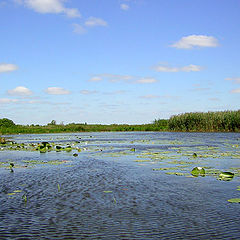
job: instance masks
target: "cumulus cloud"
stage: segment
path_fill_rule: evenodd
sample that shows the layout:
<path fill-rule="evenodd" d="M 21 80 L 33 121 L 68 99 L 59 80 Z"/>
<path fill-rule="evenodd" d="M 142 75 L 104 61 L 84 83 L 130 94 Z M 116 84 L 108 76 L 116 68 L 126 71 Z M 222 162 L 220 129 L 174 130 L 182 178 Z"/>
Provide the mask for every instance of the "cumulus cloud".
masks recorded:
<path fill-rule="evenodd" d="M 20 100 L 15 99 L 1 98 L 0 99 L 0 104 L 4 104 L 15 103 L 19 101 Z"/>
<path fill-rule="evenodd" d="M 27 7 L 30 8 L 39 13 L 45 14 L 47 13 L 60 14 L 64 14 L 69 17 L 72 18 L 81 17 L 81 16 L 78 9 L 74 8 L 68 8 L 64 6 L 64 2 L 66 2 L 66 0 L 15 0 L 17 3 L 22 4 Z"/>
<path fill-rule="evenodd" d="M 121 4 L 120 7 L 121 9 L 126 11 L 129 10 L 130 6 L 129 8 L 129 5 L 125 4 Z"/>
<path fill-rule="evenodd" d="M 234 89 L 230 92 L 234 94 L 236 93 L 240 93 L 240 88 L 236 88 L 238 89 Z"/>
<path fill-rule="evenodd" d="M 29 89 L 23 86 L 19 86 L 15 88 L 7 91 L 8 94 L 10 95 L 19 96 L 23 96 L 21 97 L 25 96 L 29 96 L 32 95 L 32 91 Z"/>
<path fill-rule="evenodd" d="M 145 84 L 154 83 L 158 81 L 154 78 L 142 78 L 140 79 L 139 79 L 135 81 L 136 83 Z"/>
<path fill-rule="evenodd" d="M 18 69 L 18 66 L 13 64 L 0 63 L 0 73 L 9 72 L 10 72 L 14 71 Z"/>
<path fill-rule="evenodd" d="M 104 20 L 100 18 L 91 17 L 89 18 L 85 21 L 85 25 L 89 27 L 102 26 L 107 26 L 107 22 Z"/>
<path fill-rule="evenodd" d="M 188 35 L 190 36 L 183 37 L 178 41 L 172 45 L 171 46 L 171 47 L 183 49 L 191 49 L 195 47 L 216 47 L 219 45 L 217 39 L 211 36 L 199 35 Z"/>
<path fill-rule="evenodd" d="M 73 31 L 74 33 L 79 34 L 85 34 L 86 33 L 86 29 L 82 26 L 79 24 L 74 23 L 73 25 L 72 23 L 73 29 L 74 27 Z"/>
<path fill-rule="evenodd" d="M 84 95 L 88 95 L 97 93 L 97 91 L 83 90 L 81 90 L 80 93 Z"/>
<path fill-rule="evenodd" d="M 232 81 L 237 84 L 240 84 L 240 77 L 237 77 L 233 78 L 225 78 L 225 80 L 230 81 Z"/>
<path fill-rule="evenodd" d="M 102 77 L 98 76 L 95 76 L 90 79 L 88 80 L 91 82 L 98 82 L 102 80 Z"/>
<path fill-rule="evenodd" d="M 94 82 L 101 81 L 105 79 L 110 82 L 116 82 L 127 81 L 133 79 L 134 77 L 129 75 L 125 75 L 111 74 L 106 73 L 104 74 L 100 74 L 96 75 L 89 80 L 90 81 Z"/>
<path fill-rule="evenodd" d="M 48 88 L 44 91 L 48 94 L 53 95 L 66 95 L 70 94 L 70 91 L 67 90 L 63 88 L 59 87 L 50 87 Z"/>
<path fill-rule="evenodd" d="M 194 72 L 201 71 L 202 69 L 202 67 L 197 65 L 190 64 L 190 65 L 182 67 L 174 67 L 163 65 L 159 65 L 153 68 L 158 72 Z"/>
<path fill-rule="evenodd" d="M 138 84 L 151 83 L 157 82 L 158 81 L 154 78 L 150 78 L 146 77 L 140 78 L 135 76 L 129 75 L 124 75 L 112 74 L 104 73 L 106 74 L 102 74 L 96 75 L 88 81 L 99 81 L 106 80 L 113 83 L 119 82 L 136 83 Z"/>

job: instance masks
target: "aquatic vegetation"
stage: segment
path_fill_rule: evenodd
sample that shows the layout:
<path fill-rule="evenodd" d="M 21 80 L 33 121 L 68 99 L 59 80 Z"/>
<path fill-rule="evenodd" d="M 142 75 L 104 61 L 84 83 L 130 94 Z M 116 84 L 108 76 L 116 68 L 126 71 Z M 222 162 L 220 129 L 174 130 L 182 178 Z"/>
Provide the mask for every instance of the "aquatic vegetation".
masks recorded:
<path fill-rule="evenodd" d="M 231 198 L 233 199 L 229 199 L 228 202 L 233 203 L 240 203 L 240 198 Z"/>
<path fill-rule="evenodd" d="M 16 192 L 12 192 L 14 193 L 8 193 L 7 195 L 11 196 L 16 194 Z"/>
<path fill-rule="evenodd" d="M 165 172 L 165 174 L 170 175 L 183 176 L 189 175 L 188 174 L 180 172 Z"/>
<path fill-rule="evenodd" d="M 60 192 L 60 185 L 58 183 L 57 188 L 58 186 L 58 192 Z"/>
<path fill-rule="evenodd" d="M 186 113 L 178 115 L 172 116 L 169 120 L 168 125 L 170 130 L 177 131 L 230 131 L 235 132 L 233 131 L 239 132 L 240 128 L 240 110 L 236 111 L 231 111 L 213 112 L 209 112 L 205 113 L 201 112 Z"/>
<path fill-rule="evenodd" d="M 112 193 L 114 191 L 107 190 L 102 192 L 106 193 Z"/>
<path fill-rule="evenodd" d="M 71 152 L 72 151 L 72 147 L 68 145 L 65 149 L 66 152 Z"/>
<path fill-rule="evenodd" d="M 229 181 L 231 181 L 233 179 L 234 175 L 234 173 L 230 172 L 221 172 L 218 176 L 218 180 Z"/>
<path fill-rule="evenodd" d="M 149 160 L 143 159 L 145 160 L 134 160 L 134 162 L 150 162 L 150 160 Z"/>
<path fill-rule="evenodd" d="M 164 167 L 162 168 L 154 168 L 151 170 L 155 171 L 159 171 L 172 170 L 177 170 L 180 168 L 178 167 Z"/>
<path fill-rule="evenodd" d="M 27 197 L 25 193 L 22 197 L 22 199 L 23 199 L 26 204 L 27 202 Z"/>
<path fill-rule="evenodd" d="M 10 163 L 10 171 L 13 172 L 15 172 L 13 170 L 14 164 L 15 163 Z"/>
<path fill-rule="evenodd" d="M 206 173 L 204 168 L 200 167 L 196 167 L 192 169 L 191 174 L 195 177 L 201 176 L 204 177 Z"/>

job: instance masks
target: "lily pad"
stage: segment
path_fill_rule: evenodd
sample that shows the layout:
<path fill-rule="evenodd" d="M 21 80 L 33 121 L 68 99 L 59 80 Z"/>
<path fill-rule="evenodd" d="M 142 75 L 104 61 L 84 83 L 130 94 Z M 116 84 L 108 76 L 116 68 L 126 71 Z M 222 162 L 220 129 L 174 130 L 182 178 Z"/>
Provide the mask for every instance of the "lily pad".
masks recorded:
<path fill-rule="evenodd" d="M 192 169 L 191 174 L 196 177 L 200 176 L 204 177 L 206 173 L 205 174 L 205 169 L 201 167 L 196 167 Z"/>
<path fill-rule="evenodd" d="M 231 198 L 233 199 L 229 199 L 228 202 L 233 203 L 240 203 L 240 198 Z"/>
<path fill-rule="evenodd" d="M 233 179 L 234 175 L 234 173 L 228 172 L 221 172 L 218 177 L 218 180 L 229 181 L 231 181 Z"/>

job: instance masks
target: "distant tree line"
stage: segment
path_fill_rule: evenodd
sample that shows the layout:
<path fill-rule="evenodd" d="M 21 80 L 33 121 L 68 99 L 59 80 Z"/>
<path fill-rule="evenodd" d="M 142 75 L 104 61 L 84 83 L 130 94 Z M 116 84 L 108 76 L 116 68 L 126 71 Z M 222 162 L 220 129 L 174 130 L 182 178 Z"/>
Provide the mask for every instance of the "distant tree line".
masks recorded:
<path fill-rule="evenodd" d="M 0 119 L 0 134 L 8 134 L 31 133 L 53 133 L 76 132 L 90 132 L 113 131 L 185 131 L 190 132 L 194 131 L 199 132 L 240 132 L 240 110 L 236 111 L 210 112 L 204 113 L 200 112 L 186 113 L 172 116 L 169 120 L 161 119 L 155 120 L 151 123 L 147 124 L 130 125 L 126 124 L 116 124 L 106 125 L 98 124 L 76 123 L 72 123 L 64 125 L 63 123 L 57 124 L 55 120 L 53 120 L 48 124 L 43 126 L 37 125 L 17 125 L 11 120 L 6 118 Z"/>

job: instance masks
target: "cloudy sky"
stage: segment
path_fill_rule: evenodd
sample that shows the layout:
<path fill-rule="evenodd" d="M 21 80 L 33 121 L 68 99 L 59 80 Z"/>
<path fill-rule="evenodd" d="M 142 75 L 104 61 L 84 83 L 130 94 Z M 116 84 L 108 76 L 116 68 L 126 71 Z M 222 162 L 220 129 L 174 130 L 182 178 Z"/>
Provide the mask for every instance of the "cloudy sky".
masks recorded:
<path fill-rule="evenodd" d="M 106 124 L 117 123 L 148 123 L 159 118 L 168 118 L 173 115 L 185 112 L 235 110 L 240 109 L 240 0 L 232 0 L 95 0 L 0 0 L 0 118 L 9 118 L 19 124 L 45 124 L 54 119 L 59 123 L 81 122 Z"/>

